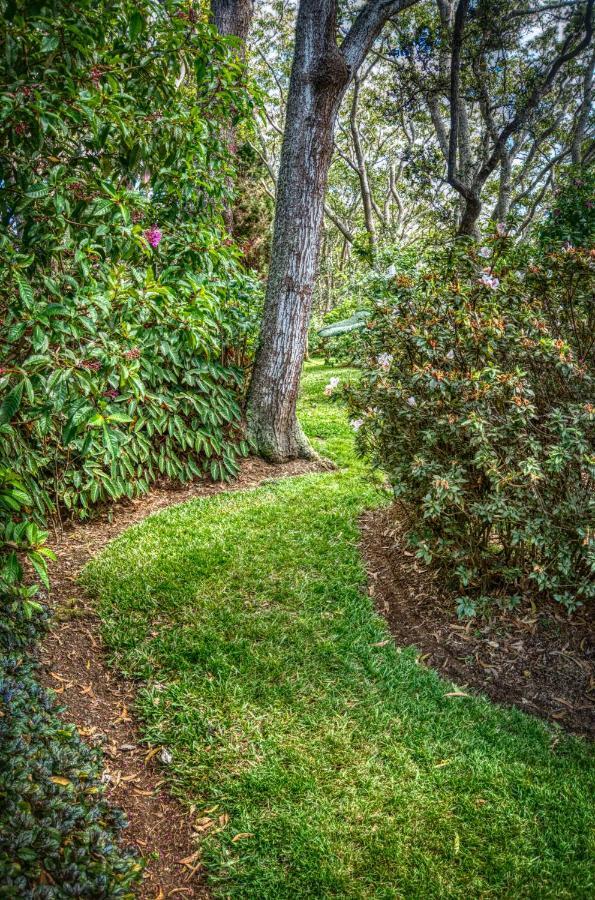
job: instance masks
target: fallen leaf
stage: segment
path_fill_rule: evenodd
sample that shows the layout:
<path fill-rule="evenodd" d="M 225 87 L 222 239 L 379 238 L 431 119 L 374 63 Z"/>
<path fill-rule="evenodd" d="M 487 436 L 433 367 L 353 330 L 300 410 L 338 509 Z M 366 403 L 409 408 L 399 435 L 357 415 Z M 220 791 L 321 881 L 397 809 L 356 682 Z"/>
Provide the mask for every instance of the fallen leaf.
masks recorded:
<path fill-rule="evenodd" d="M 159 747 L 155 747 L 148 751 L 148 752 L 145 756 L 145 757 L 144 761 L 145 765 L 159 752 L 160 748 Z"/>
<path fill-rule="evenodd" d="M 50 778 L 51 782 L 52 782 L 61 786 L 68 786 L 72 783 L 68 778 L 61 776 L 54 776 Z"/>
<path fill-rule="evenodd" d="M 253 837 L 255 835 L 252 833 L 238 833 L 232 838 L 232 842 L 236 842 L 242 839 Z"/>
<path fill-rule="evenodd" d="M 191 867 L 196 861 L 200 855 L 200 851 L 198 850 L 192 854 L 185 858 L 178 861 L 180 865 L 185 865 L 183 866 Z"/>
<path fill-rule="evenodd" d="M 453 692 L 449 692 L 444 695 L 444 696 L 449 697 L 468 697 L 470 696 L 466 693 L 459 691 L 455 691 Z"/>

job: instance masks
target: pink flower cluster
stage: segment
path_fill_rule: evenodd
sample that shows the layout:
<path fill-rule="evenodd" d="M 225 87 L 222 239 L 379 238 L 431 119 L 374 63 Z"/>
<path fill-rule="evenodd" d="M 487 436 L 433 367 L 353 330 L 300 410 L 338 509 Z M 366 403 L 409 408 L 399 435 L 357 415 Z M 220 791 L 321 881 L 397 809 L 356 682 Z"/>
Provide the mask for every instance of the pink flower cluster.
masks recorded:
<path fill-rule="evenodd" d="M 137 359 L 141 356 L 140 348 L 136 347 L 129 350 L 124 353 L 124 357 L 129 360 Z"/>
<path fill-rule="evenodd" d="M 80 367 L 92 371 L 99 371 L 101 367 L 101 363 L 96 360 L 84 360 L 80 363 Z"/>
<path fill-rule="evenodd" d="M 143 232 L 145 238 L 152 248 L 156 249 L 161 241 L 163 236 L 161 231 L 156 224 L 151 226 L 151 227 Z"/>

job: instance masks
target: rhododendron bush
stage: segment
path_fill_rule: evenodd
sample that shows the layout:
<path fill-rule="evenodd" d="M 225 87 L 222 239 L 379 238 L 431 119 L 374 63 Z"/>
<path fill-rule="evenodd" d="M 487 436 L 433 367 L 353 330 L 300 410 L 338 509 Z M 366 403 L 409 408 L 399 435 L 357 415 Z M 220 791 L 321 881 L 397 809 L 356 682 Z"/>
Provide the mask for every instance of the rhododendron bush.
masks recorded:
<path fill-rule="evenodd" d="M 492 601 L 512 605 L 525 595 L 553 597 L 571 610 L 595 595 L 595 312 L 593 301 L 595 258 L 590 250 L 561 245 L 531 255 L 531 249 L 514 250 L 502 227 L 479 246 L 467 244 L 429 255 L 415 267 L 397 272 L 389 284 L 379 279 L 371 317 L 363 334 L 367 356 L 361 382 L 350 394 L 359 447 L 387 472 L 407 520 L 409 539 L 420 559 L 439 567 L 458 596 L 459 613 L 470 614 Z"/>
<path fill-rule="evenodd" d="M 240 119 L 250 106 L 237 61 L 201 14 L 181 3 L 118 3 L 0 5 L 10 21 L 5 32 L 0 137 L 3 166 L 0 205 L 4 226 L 0 235 L 1 280 L 0 309 L 0 453 L 33 485 L 40 487 L 39 504 L 65 504 L 84 513 L 96 501 L 142 493 L 160 473 L 185 480 L 208 470 L 216 479 L 233 475 L 245 446 L 238 441 L 239 395 L 242 388 L 242 349 L 253 327 L 254 285 L 242 274 L 222 220 L 231 157 L 222 138 L 224 122 Z"/>

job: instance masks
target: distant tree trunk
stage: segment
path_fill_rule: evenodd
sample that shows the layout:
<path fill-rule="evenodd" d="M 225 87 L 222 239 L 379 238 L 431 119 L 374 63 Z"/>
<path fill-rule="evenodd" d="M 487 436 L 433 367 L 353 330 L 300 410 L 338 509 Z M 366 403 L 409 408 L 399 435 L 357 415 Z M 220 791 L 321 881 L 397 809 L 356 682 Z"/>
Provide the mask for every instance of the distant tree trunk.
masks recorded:
<path fill-rule="evenodd" d="M 336 116 L 349 81 L 356 73 L 375 39 L 389 17 L 412 5 L 417 0 L 369 0 L 361 8 L 341 46 L 337 47 L 336 0 L 300 0 L 296 25 L 294 56 L 290 80 L 277 190 L 273 242 L 259 347 L 255 361 L 247 405 L 248 433 L 259 452 L 273 461 L 314 455 L 297 421 L 296 407 L 301 371 L 305 352 L 318 259 L 328 171 L 332 156 Z"/>
<path fill-rule="evenodd" d="M 510 154 L 505 151 L 502 154 L 500 162 L 500 175 L 497 201 L 492 216 L 492 221 L 505 223 L 509 212 L 511 200 L 512 182 L 511 183 L 512 169 Z"/>
<path fill-rule="evenodd" d="M 213 21 L 221 35 L 240 38 L 241 43 L 238 49 L 243 59 L 245 55 L 245 49 L 254 11 L 254 0 L 211 0 L 211 12 Z"/>
<path fill-rule="evenodd" d="M 583 145 L 589 117 L 592 108 L 593 86 L 593 81 L 595 69 L 595 51 L 593 51 L 585 71 L 583 83 L 583 96 L 573 136 L 571 148 L 571 157 L 573 165 L 579 165 L 582 160 L 582 155 Z"/>
<path fill-rule="evenodd" d="M 357 119 L 357 114 L 359 99 L 360 83 L 357 76 L 354 81 L 352 106 L 350 116 L 350 128 L 353 146 L 357 163 L 357 171 L 360 185 L 365 227 L 367 232 L 370 254 L 374 254 L 376 247 L 376 233 L 372 200 L 366 159 L 362 146 Z"/>
<path fill-rule="evenodd" d="M 237 49 L 239 57 L 244 61 L 246 52 L 246 44 L 252 21 L 254 10 L 254 0 L 211 0 L 211 17 L 219 33 L 224 36 L 238 38 L 240 42 Z M 223 216 L 228 232 L 233 235 L 234 224 L 233 207 L 230 202 L 224 207 Z M 235 128 L 229 124 L 224 131 L 224 136 L 231 153 L 234 153 L 236 135 Z M 232 189 L 233 185 L 231 176 L 227 183 L 228 189 Z"/>
<path fill-rule="evenodd" d="M 248 399 L 249 433 L 262 455 L 274 461 L 313 455 L 296 419 L 296 406 L 301 370 L 307 343 L 307 336 L 318 257 L 327 177 L 332 154 L 335 118 L 349 77 L 349 70 L 336 44 L 335 5 L 327 0 L 307 0 L 300 4 L 296 29 L 294 58 L 289 88 L 285 128 L 277 187 L 274 233 L 262 331 Z"/>

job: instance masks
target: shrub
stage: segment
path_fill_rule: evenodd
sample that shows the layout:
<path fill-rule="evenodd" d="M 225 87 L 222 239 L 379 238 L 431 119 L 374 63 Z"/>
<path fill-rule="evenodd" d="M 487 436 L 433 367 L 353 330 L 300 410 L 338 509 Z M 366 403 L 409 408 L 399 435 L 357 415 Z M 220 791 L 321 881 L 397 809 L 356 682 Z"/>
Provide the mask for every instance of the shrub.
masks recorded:
<path fill-rule="evenodd" d="M 52 696 L 35 681 L 35 666 L 28 657 L 37 639 L 44 633 L 48 613 L 37 598 L 37 584 L 23 585 L 23 559 L 27 560 L 43 584 L 48 585 L 44 562 L 50 554 L 44 546 L 45 534 L 28 521 L 31 499 L 14 473 L 0 469 L 0 747 L 0 883 L 2 896 L 44 898 L 73 896 L 101 898 L 132 897 L 131 887 L 139 878 L 141 867 L 133 856 L 118 849 L 115 842 L 124 823 L 123 815 L 106 803 L 100 778 L 101 757 L 82 743 L 74 727 L 63 722 Z"/>
<path fill-rule="evenodd" d="M 378 288 L 373 315 L 366 330 L 367 360 L 360 385 L 351 392 L 351 402 L 360 449 L 387 472 L 409 522 L 409 538 L 419 557 L 438 566 L 459 596 L 459 612 L 472 613 L 488 600 L 511 604 L 528 592 L 551 596 L 571 610 L 595 595 L 595 484 L 595 452 L 594 361 L 593 256 L 587 250 L 564 249 L 532 261 L 513 249 L 506 237 L 495 234 L 484 248 L 460 247 L 426 262 L 415 275 L 397 274 L 390 287 Z"/>
<path fill-rule="evenodd" d="M 237 265 L 238 252 L 226 237 L 222 217 L 231 158 L 225 143 L 223 122 L 240 119 L 250 107 L 237 58 L 203 18 L 173 0 L 159 4 L 123 0 L 113 3 L 12 4 L 0 1 L 4 22 L 1 38 L 3 86 L 0 107 L 0 150 L 4 175 L 0 182 L 0 360 L 0 452 L 23 476 L 40 510 L 56 501 L 85 514 L 93 503 L 143 493 L 159 474 L 185 480 L 207 471 L 218 480 L 236 472 L 238 455 L 246 451 L 238 432 L 244 364 L 254 328 L 255 287 Z"/>

